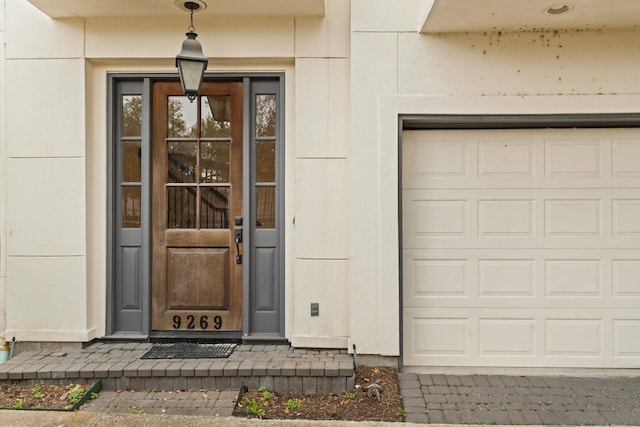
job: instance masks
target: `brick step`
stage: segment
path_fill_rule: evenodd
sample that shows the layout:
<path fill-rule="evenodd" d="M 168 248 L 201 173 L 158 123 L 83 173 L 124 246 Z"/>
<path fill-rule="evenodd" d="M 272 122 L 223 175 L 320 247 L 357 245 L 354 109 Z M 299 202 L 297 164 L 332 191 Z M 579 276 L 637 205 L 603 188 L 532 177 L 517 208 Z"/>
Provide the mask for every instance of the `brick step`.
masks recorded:
<path fill-rule="evenodd" d="M 354 387 L 354 358 L 343 350 L 317 350 L 295 349 L 282 345 L 274 346 L 240 345 L 228 359 L 187 359 L 175 360 L 159 359 L 139 359 L 153 345 L 146 343 L 98 343 L 81 350 L 50 352 L 22 352 L 0 366 L 0 381 L 34 384 L 81 382 L 91 382 L 101 378 L 105 390 L 131 389 L 138 390 L 213 389 L 238 391 L 241 386 L 253 387 L 264 386 L 271 391 L 313 394 L 320 393 L 341 393 Z"/>

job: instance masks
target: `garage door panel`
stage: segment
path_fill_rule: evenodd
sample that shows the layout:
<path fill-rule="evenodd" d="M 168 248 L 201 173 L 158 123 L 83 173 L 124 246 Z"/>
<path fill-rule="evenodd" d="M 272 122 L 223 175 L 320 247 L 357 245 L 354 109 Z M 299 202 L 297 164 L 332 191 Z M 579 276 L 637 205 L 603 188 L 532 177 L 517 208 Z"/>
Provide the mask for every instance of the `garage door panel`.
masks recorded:
<path fill-rule="evenodd" d="M 468 356 L 470 350 L 468 347 L 470 341 L 468 336 L 469 332 L 468 319 L 464 317 L 457 318 L 453 317 L 447 318 L 412 318 L 412 340 L 415 344 L 415 353 L 422 355 L 459 356 L 463 355 Z"/>
<path fill-rule="evenodd" d="M 511 237 L 515 236 L 531 238 L 535 236 L 535 200 L 531 199 L 515 199 L 509 200 L 478 200 L 478 231 L 479 237 Z"/>
<path fill-rule="evenodd" d="M 546 319 L 545 325 L 546 339 L 545 354 L 549 356 L 559 355 L 564 356 L 596 356 L 601 357 L 603 354 L 603 319 L 572 319 Z"/>
<path fill-rule="evenodd" d="M 603 261 L 599 259 L 575 260 L 545 260 L 545 292 L 547 297 L 578 297 L 582 296 L 593 297 L 602 297 L 603 289 Z"/>
<path fill-rule="evenodd" d="M 469 260 L 465 259 L 411 259 L 404 264 L 408 267 L 405 273 L 407 276 L 405 293 L 408 298 L 435 297 L 469 297 Z"/>
<path fill-rule="evenodd" d="M 592 247 L 603 248 L 637 248 L 640 235 L 640 201 L 637 189 L 614 189 L 606 191 L 589 189 L 527 190 L 523 195 L 523 190 L 478 190 L 461 189 L 457 190 L 403 190 L 403 216 L 412 220 L 403 222 L 403 244 L 405 248 L 440 247 L 454 248 L 459 247 L 499 247 L 504 244 L 511 247 L 554 248 Z"/>
<path fill-rule="evenodd" d="M 545 150 L 545 176 L 552 178 L 600 178 L 604 176 L 602 168 L 603 164 L 606 164 L 600 149 L 606 143 L 596 138 L 591 139 L 581 138 L 578 139 L 570 138 L 564 139 L 546 139 L 544 144 Z"/>
<path fill-rule="evenodd" d="M 619 238 L 626 238 L 624 237 L 636 238 L 640 237 L 640 199 L 619 199 L 617 198 L 612 200 L 612 232 L 614 237 Z"/>
<path fill-rule="evenodd" d="M 575 199 L 571 200 L 561 199 L 545 200 L 545 235 L 550 237 L 557 236 L 569 236 L 602 237 L 603 231 L 602 220 L 602 200 L 598 199 Z"/>
<path fill-rule="evenodd" d="M 640 157 L 640 138 L 617 138 L 612 140 L 612 173 L 614 177 L 621 178 L 636 178 L 640 177 L 640 162 L 637 161 Z"/>
<path fill-rule="evenodd" d="M 478 259 L 478 296 L 486 298 L 497 297 L 535 297 L 536 259 Z"/>
<path fill-rule="evenodd" d="M 627 179 L 640 177 L 640 168 L 636 160 L 640 154 L 640 140 L 635 129 L 574 129 L 476 131 L 447 131 L 405 132 L 403 140 L 403 188 L 558 188 L 567 185 L 568 179 L 572 188 L 586 188 L 637 187 L 637 183 Z"/>
<path fill-rule="evenodd" d="M 531 357 L 535 356 L 535 319 L 531 318 L 521 318 L 517 319 L 478 319 L 478 352 L 479 356 L 488 355 L 498 356 L 496 355 L 525 356 Z"/>
<path fill-rule="evenodd" d="M 635 252 L 636 259 L 629 258 L 635 253 L 623 249 L 603 250 L 595 252 L 591 249 L 476 249 L 472 252 L 465 249 L 437 249 L 413 250 L 405 249 L 403 253 L 403 301 L 404 307 L 575 307 L 609 307 L 638 308 L 640 304 L 640 251 Z"/>
<path fill-rule="evenodd" d="M 507 308 L 499 310 L 484 308 L 477 309 L 475 316 L 468 316 L 468 310 L 460 308 L 433 308 L 426 317 L 422 309 L 404 309 L 404 340 L 405 344 L 403 356 L 405 365 L 464 366 L 599 367 L 623 367 L 630 368 L 639 366 L 637 358 L 640 354 L 640 347 L 636 338 L 640 328 L 636 309 L 576 309 L 569 316 L 565 308 L 521 309 Z"/>
<path fill-rule="evenodd" d="M 464 182 L 462 179 L 468 178 L 470 173 L 469 164 L 469 153 L 474 153 L 474 141 L 461 138 L 445 138 L 433 140 L 431 144 L 422 144 L 418 141 L 403 145 L 404 152 L 403 161 L 403 169 L 407 175 L 419 179 L 441 179 L 446 178 L 458 182 Z"/>
<path fill-rule="evenodd" d="M 618 358 L 628 358 L 632 359 L 640 357 L 640 335 L 640 320 L 629 320 L 619 319 L 613 321 L 614 356 Z"/>
<path fill-rule="evenodd" d="M 459 180 L 459 183 L 451 182 L 455 180 L 443 180 L 439 178 L 423 179 L 413 179 L 403 176 L 403 188 L 406 190 L 418 190 L 426 188 L 445 190 L 449 189 L 454 190 L 462 188 L 483 190 L 489 188 L 513 189 L 518 190 L 553 189 L 561 188 L 564 186 L 570 189 L 584 189 L 586 190 L 595 188 L 606 189 L 610 188 L 631 189 L 638 187 L 628 177 L 616 179 L 611 177 L 574 179 L 570 178 L 545 179 L 541 178 L 532 180 L 511 178 L 506 183 L 504 178 L 490 178 Z"/>
<path fill-rule="evenodd" d="M 407 131 L 403 137 L 402 207 L 403 211 L 403 355 L 405 365 L 640 367 L 640 287 L 640 129 L 531 129 L 515 130 Z"/>
<path fill-rule="evenodd" d="M 535 157 L 534 151 L 536 146 L 534 139 L 520 139 L 516 138 L 505 138 L 502 140 L 491 139 L 487 140 L 479 139 L 470 144 L 477 143 L 478 155 L 478 177 L 483 178 L 494 178 L 524 179 L 531 180 L 536 177 L 535 165 L 534 161 Z"/>
<path fill-rule="evenodd" d="M 408 232 L 405 237 L 425 238 L 432 237 L 440 237 L 463 238 L 469 237 L 471 224 L 468 219 L 470 206 L 469 201 L 462 199 L 442 199 L 433 194 L 432 196 L 411 198 L 406 201 L 408 213 L 415 216 L 416 220 L 407 226 L 406 231 Z"/>
<path fill-rule="evenodd" d="M 640 298 L 640 259 L 614 259 L 612 263 L 613 296 L 620 298 Z M 638 255 L 640 258 L 640 253 Z"/>

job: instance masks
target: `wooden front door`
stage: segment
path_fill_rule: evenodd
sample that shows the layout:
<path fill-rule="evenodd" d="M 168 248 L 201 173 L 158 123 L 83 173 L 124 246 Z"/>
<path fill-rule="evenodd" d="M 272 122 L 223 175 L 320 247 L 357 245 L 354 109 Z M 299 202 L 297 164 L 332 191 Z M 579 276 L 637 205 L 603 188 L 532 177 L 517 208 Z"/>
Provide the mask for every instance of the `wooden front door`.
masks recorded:
<path fill-rule="evenodd" d="M 242 235 L 243 197 L 242 84 L 237 82 L 203 82 L 200 95 L 192 103 L 184 96 L 179 82 L 157 82 L 153 87 L 152 175 L 152 330 L 160 331 L 241 331 L 243 298 L 241 243 Z"/>

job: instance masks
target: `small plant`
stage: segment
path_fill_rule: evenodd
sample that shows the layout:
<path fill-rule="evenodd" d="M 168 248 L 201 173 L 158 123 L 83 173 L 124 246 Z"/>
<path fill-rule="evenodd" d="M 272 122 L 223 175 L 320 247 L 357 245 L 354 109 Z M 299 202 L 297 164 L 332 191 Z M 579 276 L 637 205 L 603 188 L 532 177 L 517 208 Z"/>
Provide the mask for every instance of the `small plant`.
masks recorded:
<path fill-rule="evenodd" d="M 98 393 L 94 392 L 93 391 L 90 395 L 90 399 L 92 400 L 97 398 L 98 397 Z"/>
<path fill-rule="evenodd" d="M 261 402 L 255 399 L 249 400 L 245 398 L 243 402 L 243 406 L 247 407 L 247 412 L 251 415 L 257 417 L 261 419 L 265 417 L 265 411 L 262 406 Z"/>
<path fill-rule="evenodd" d="M 347 392 L 349 393 L 345 393 L 344 397 L 347 399 L 352 400 L 354 400 L 356 397 L 355 393 L 353 393 Z"/>
<path fill-rule="evenodd" d="M 268 389 L 264 386 L 260 386 L 258 389 L 258 392 L 260 392 L 264 400 L 268 400 L 272 398 L 273 397 L 273 393 L 267 390 Z"/>
<path fill-rule="evenodd" d="M 137 415 L 141 415 L 145 413 L 143 409 L 137 409 L 132 411 L 132 414 Z"/>
<path fill-rule="evenodd" d="M 14 402 L 13 407 L 15 409 L 22 409 L 24 400 L 23 398 L 17 398 L 13 400 L 15 401 Z"/>
<path fill-rule="evenodd" d="M 72 404 L 76 403 L 81 399 L 84 394 L 84 388 L 80 387 L 72 390 L 67 397 L 68 401 Z"/>
<path fill-rule="evenodd" d="M 403 418 L 407 416 L 405 409 L 403 407 L 399 407 L 396 411 L 396 415 Z"/>
<path fill-rule="evenodd" d="M 287 399 L 286 405 L 289 410 L 296 410 L 302 407 L 302 403 L 293 399 L 289 399 L 288 401 Z"/>
<path fill-rule="evenodd" d="M 155 387 L 151 389 L 150 392 L 153 393 L 157 393 L 158 389 L 157 391 L 157 387 L 156 389 Z"/>
<path fill-rule="evenodd" d="M 40 384 L 36 384 L 32 387 L 31 391 L 34 398 L 39 399 L 43 398 L 44 396 L 43 392 L 42 391 L 42 387 Z"/>

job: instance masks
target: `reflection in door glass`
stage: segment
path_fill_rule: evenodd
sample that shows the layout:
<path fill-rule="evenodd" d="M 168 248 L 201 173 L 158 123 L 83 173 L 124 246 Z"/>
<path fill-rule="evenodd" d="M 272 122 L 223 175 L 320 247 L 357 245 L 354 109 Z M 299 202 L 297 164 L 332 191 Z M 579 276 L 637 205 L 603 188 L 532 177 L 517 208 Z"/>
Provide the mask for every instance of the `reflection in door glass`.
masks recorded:
<path fill-rule="evenodd" d="M 122 136 L 126 137 L 133 136 L 141 136 L 142 111 L 142 97 L 139 95 L 126 95 L 122 97 Z"/>
<path fill-rule="evenodd" d="M 168 96 L 168 137 L 197 137 L 197 103 L 191 103 L 186 96 Z"/>
<path fill-rule="evenodd" d="M 193 141 L 183 141 L 179 142 L 168 142 L 167 146 L 168 164 L 168 171 L 167 182 L 172 183 L 191 183 L 196 182 L 197 154 L 197 142 Z"/>
<path fill-rule="evenodd" d="M 256 135 L 259 137 L 275 137 L 276 123 L 276 96 L 272 94 L 265 95 L 256 95 Z"/>
<path fill-rule="evenodd" d="M 201 99 L 201 137 L 205 138 L 207 137 L 228 138 L 230 134 L 231 100 L 230 96 L 203 96 Z"/>
<path fill-rule="evenodd" d="M 201 187 L 200 224 L 200 229 L 216 229 L 229 228 L 229 196 L 230 192 L 228 187 Z"/>
<path fill-rule="evenodd" d="M 200 157 L 200 179 L 202 183 L 228 183 L 230 171 L 230 144 L 226 141 L 216 141 L 206 142 L 201 142 Z"/>
<path fill-rule="evenodd" d="M 196 228 L 196 199 L 197 187 L 193 186 L 187 187 L 167 187 L 167 228 L 180 229 L 191 229 Z"/>
<path fill-rule="evenodd" d="M 141 187 L 137 186 L 133 187 L 122 187 L 122 228 L 140 228 L 141 210 Z"/>
<path fill-rule="evenodd" d="M 122 141 L 122 182 L 141 182 L 141 141 Z"/>
<path fill-rule="evenodd" d="M 262 182 L 260 183 L 268 182 L 272 183 L 275 182 L 275 172 L 276 168 L 275 149 L 276 148 L 275 141 L 256 141 L 256 182 Z"/>
<path fill-rule="evenodd" d="M 256 227 L 260 229 L 271 228 L 275 228 L 275 217 L 276 195 L 275 186 L 261 186 L 256 188 Z"/>

